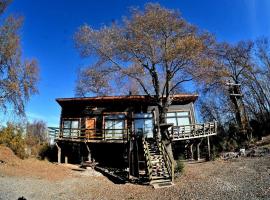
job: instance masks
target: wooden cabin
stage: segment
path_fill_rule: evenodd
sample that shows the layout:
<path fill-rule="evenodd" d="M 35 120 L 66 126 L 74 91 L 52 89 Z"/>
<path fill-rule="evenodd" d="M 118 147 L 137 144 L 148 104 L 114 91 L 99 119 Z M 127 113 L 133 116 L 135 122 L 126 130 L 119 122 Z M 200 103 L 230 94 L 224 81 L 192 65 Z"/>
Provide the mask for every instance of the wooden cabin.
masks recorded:
<path fill-rule="evenodd" d="M 61 107 L 60 128 L 50 128 L 56 135 L 55 141 L 58 148 L 58 162 L 77 160 L 94 160 L 103 165 L 111 165 L 114 167 L 123 167 L 128 169 L 130 175 L 136 176 L 140 176 L 140 171 L 144 170 L 150 182 L 162 179 L 173 179 L 174 167 L 174 162 L 172 156 L 168 154 L 165 143 L 162 141 L 162 137 L 158 137 L 158 119 L 159 115 L 157 107 L 150 96 L 136 95 L 130 95 L 128 96 L 108 96 L 96 97 L 74 98 L 58 98 L 56 100 Z M 166 124 L 160 125 L 166 128 L 174 150 L 179 143 L 188 141 L 191 157 L 193 159 L 193 141 L 195 141 L 197 148 L 197 159 L 200 159 L 200 153 L 198 144 L 206 137 L 209 149 L 209 136 L 215 135 L 217 127 L 215 122 L 210 122 L 203 124 L 198 124 L 196 121 L 194 103 L 199 96 L 191 94 L 178 94 L 173 96 L 171 104 L 166 115 Z"/>

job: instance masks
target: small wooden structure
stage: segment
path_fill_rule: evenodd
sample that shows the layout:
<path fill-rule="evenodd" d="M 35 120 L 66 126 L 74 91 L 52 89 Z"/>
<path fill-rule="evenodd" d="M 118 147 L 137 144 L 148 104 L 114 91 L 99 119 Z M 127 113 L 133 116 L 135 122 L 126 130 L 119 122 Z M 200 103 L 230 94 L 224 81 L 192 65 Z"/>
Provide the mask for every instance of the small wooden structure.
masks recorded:
<path fill-rule="evenodd" d="M 163 185 L 165 179 L 172 181 L 174 176 L 174 161 L 170 154 L 168 153 L 162 138 L 155 137 L 157 129 L 159 115 L 157 107 L 150 97 L 141 95 L 131 95 L 127 96 L 112 96 L 98 97 L 76 98 L 60 98 L 56 100 L 62 108 L 59 127 L 50 127 L 50 135 L 53 135 L 58 149 L 58 162 L 63 162 L 61 160 L 72 161 L 72 158 L 76 157 L 82 160 L 88 160 L 95 159 L 99 163 L 118 163 L 122 163 L 129 171 L 129 176 L 142 176 L 140 171 L 145 171 L 145 176 L 147 176 L 149 181 L 153 183 L 163 179 Z M 197 158 L 200 159 L 200 147 L 202 139 L 206 138 L 208 145 L 208 151 L 210 155 L 210 148 L 209 137 L 217 134 L 217 122 L 209 122 L 202 124 L 196 123 L 194 108 L 194 103 L 198 96 L 189 94 L 179 94 L 174 97 L 166 115 L 167 127 L 169 135 L 174 145 L 182 141 L 188 141 L 189 147 L 193 157 L 193 144 L 196 144 L 197 150 Z"/>

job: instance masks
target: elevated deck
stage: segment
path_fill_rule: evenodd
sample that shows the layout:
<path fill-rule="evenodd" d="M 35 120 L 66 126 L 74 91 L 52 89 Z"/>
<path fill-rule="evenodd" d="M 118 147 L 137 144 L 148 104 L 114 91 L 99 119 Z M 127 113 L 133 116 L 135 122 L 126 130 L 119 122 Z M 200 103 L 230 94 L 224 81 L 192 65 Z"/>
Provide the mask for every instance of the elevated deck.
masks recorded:
<path fill-rule="evenodd" d="M 217 122 L 210 122 L 206 123 L 200 124 L 195 124 L 179 126 L 173 126 L 171 129 L 171 136 L 173 141 L 187 140 L 190 139 L 200 138 L 212 136 L 217 134 Z"/>
<path fill-rule="evenodd" d="M 60 141 L 81 142 L 87 142 L 92 143 L 90 142 L 97 143 L 124 143 L 128 141 L 129 134 L 127 129 L 104 129 L 100 130 L 94 129 L 69 129 L 67 133 L 67 130 L 54 127 L 49 127 L 49 135 L 55 139 L 55 141 Z"/>
<path fill-rule="evenodd" d="M 104 129 L 100 130 L 92 129 L 72 129 L 66 130 L 53 127 L 49 127 L 49 135 L 57 141 L 69 141 L 78 142 L 111 143 L 126 143 L 129 139 L 129 133 L 128 129 Z M 212 136 L 217 134 L 217 122 L 209 122 L 202 124 L 195 124 L 179 126 L 173 126 L 170 128 L 172 140 L 175 141 L 187 140 L 191 139 L 202 138 Z"/>

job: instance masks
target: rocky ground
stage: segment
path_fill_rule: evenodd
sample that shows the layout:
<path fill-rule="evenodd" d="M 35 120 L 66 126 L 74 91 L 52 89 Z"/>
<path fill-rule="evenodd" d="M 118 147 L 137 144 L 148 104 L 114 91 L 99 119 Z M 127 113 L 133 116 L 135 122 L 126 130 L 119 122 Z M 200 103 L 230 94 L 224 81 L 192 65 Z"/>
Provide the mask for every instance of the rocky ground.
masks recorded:
<path fill-rule="evenodd" d="M 124 184 L 115 184 L 99 173 L 92 170 L 81 170 L 77 167 L 73 165 L 58 165 L 43 161 L 39 161 L 34 159 L 20 160 L 8 149 L 0 146 L 0 199 L 17 199 L 22 196 L 28 200 L 32 199 L 36 200 L 53 199 L 246 199 L 250 200 L 255 199 L 270 199 L 270 156 L 266 155 L 259 157 L 242 157 L 225 161 L 223 160 L 191 164 L 185 164 L 185 173 L 175 180 L 175 186 L 168 188 L 164 188 L 155 190 L 150 186 L 137 185 L 128 183 Z"/>

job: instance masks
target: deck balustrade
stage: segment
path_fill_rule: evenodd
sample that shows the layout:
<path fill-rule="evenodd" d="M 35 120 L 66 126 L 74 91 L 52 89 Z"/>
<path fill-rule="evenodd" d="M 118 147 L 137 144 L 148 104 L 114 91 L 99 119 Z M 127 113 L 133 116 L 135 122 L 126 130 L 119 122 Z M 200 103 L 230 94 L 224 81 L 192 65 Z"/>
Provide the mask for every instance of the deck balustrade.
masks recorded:
<path fill-rule="evenodd" d="M 128 129 L 82 129 L 66 129 L 62 128 L 62 129 L 51 127 L 49 129 L 49 135 L 53 137 L 58 140 L 74 140 L 93 141 L 97 140 L 106 141 L 113 140 L 120 141 L 128 141 L 129 138 Z M 169 129 L 171 137 L 173 141 L 183 140 L 206 137 L 218 134 L 217 133 L 217 122 L 207 122 L 209 123 L 198 124 L 194 124 L 178 126 L 173 126 Z"/>
<path fill-rule="evenodd" d="M 49 127 L 49 135 L 53 137 L 57 140 L 82 140 L 86 141 L 97 140 L 118 140 L 127 141 L 128 139 L 128 129 L 83 129 L 85 128 L 79 129 L 74 128 L 70 129 L 61 128 L 63 129 L 61 129 L 53 127 Z"/>
<path fill-rule="evenodd" d="M 173 141 L 190 139 L 197 138 L 207 137 L 209 136 L 216 135 L 217 133 L 217 122 L 207 122 L 209 123 L 198 124 L 194 124 L 179 126 L 173 126 L 171 129 L 171 136 Z"/>

